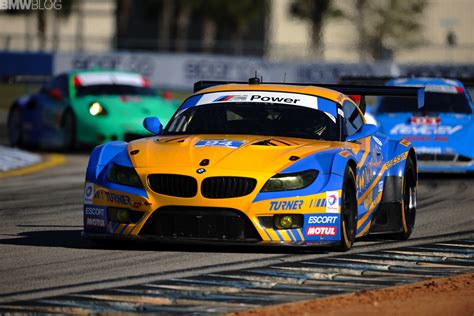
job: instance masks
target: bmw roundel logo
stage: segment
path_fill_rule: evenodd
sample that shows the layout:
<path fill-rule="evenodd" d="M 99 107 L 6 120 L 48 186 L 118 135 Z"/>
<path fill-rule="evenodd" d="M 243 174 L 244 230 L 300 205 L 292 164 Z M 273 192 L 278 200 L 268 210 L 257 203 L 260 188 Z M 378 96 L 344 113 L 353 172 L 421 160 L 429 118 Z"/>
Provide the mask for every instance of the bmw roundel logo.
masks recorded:
<path fill-rule="evenodd" d="M 203 168 L 200 168 L 195 171 L 199 174 L 201 174 L 207 171 Z"/>

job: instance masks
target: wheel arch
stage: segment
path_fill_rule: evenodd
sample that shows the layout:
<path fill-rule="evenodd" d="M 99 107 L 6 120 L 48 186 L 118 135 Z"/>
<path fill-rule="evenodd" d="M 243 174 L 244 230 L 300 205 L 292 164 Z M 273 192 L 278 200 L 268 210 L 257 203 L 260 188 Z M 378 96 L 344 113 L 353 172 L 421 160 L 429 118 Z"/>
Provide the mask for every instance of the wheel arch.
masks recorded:
<path fill-rule="evenodd" d="M 61 115 L 61 124 L 63 124 L 67 113 L 72 113 L 72 114 L 75 119 L 77 118 L 76 113 L 73 107 L 69 105 L 65 107 Z"/>

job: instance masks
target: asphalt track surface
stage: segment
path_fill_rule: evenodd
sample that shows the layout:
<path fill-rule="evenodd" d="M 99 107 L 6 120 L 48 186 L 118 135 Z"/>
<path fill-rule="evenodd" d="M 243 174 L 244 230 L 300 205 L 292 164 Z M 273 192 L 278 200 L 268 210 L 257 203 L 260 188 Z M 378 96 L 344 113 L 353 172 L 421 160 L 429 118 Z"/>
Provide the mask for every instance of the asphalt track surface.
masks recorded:
<path fill-rule="evenodd" d="M 67 156 L 66 164 L 28 175 L 0 179 L 0 303 L 31 299 L 80 291 L 114 287 L 139 283 L 241 268 L 257 267 L 266 264 L 296 261 L 340 255 L 326 250 L 299 250 L 284 248 L 228 247 L 214 247 L 163 245 L 125 246 L 121 248 L 106 248 L 97 246 L 81 237 L 84 175 L 88 153 L 76 153 Z M 462 175 L 430 175 L 421 177 L 418 193 L 418 211 L 414 233 L 408 242 L 391 242 L 375 240 L 356 242 L 353 253 L 428 242 L 437 238 L 455 238 L 466 234 L 473 235 L 474 227 L 474 177 Z"/>

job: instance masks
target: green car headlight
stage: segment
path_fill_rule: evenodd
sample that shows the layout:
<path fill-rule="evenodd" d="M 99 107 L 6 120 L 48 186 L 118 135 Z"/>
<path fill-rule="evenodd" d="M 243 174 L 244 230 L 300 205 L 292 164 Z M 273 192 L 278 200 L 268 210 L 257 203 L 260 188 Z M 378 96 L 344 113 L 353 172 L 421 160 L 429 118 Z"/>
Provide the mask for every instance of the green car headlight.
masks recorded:
<path fill-rule="evenodd" d="M 306 187 L 313 183 L 316 178 L 318 174 L 318 170 L 307 170 L 302 172 L 294 173 L 282 174 L 278 174 L 270 178 L 265 184 L 261 190 L 261 192 L 270 192 L 292 190 L 301 189 Z"/>
<path fill-rule="evenodd" d="M 106 114 L 107 113 L 104 107 L 98 102 L 94 102 L 89 105 L 89 113 L 93 116 L 102 116 Z"/>
<path fill-rule="evenodd" d="M 107 172 L 107 177 L 109 181 L 114 183 L 141 188 L 143 187 L 142 183 L 137 173 L 134 168 L 121 166 L 116 164 L 111 164 Z"/>

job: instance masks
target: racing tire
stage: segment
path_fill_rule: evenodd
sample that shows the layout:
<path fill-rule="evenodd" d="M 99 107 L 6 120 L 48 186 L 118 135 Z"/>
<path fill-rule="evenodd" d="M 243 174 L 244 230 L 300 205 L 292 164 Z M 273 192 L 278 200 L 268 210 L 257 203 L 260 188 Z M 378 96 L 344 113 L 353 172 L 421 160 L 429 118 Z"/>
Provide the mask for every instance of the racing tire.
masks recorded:
<path fill-rule="evenodd" d="M 336 248 L 340 251 L 347 251 L 351 249 L 356 237 L 357 227 L 357 208 L 356 179 L 354 170 L 348 166 L 345 171 L 343 185 L 341 203 L 341 217 L 340 224 L 341 240 L 340 245 Z"/>
<path fill-rule="evenodd" d="M 76 144 L 76 119 L 74 113 L 69 108 L 64 114 L 63 119 L 62 117 L 61 127 L 63 134 L 63 144 L 62 149 L 65 150 L 73 150 Z"/>
<path fill-rule="evenodd" d="M 21 112 L 19 106 L 14 104 L 10 109 L 7 122 L 8 138 L 10 146 L 15 147 L 23 147 L 24 143 L 23 137 L 22 122 Z"/>
<path fill-rule="evenodd" d="M 405 167 L 404 176 L 402 184 L 402 192 L 401 215 L 401 232 L 393 235 L 393 239 L 402 240 L 407 240 L 412 233 L 414 227 L 416 215 L 416 173 L 414 164 L 411 158 L 408 156 Z"/>

